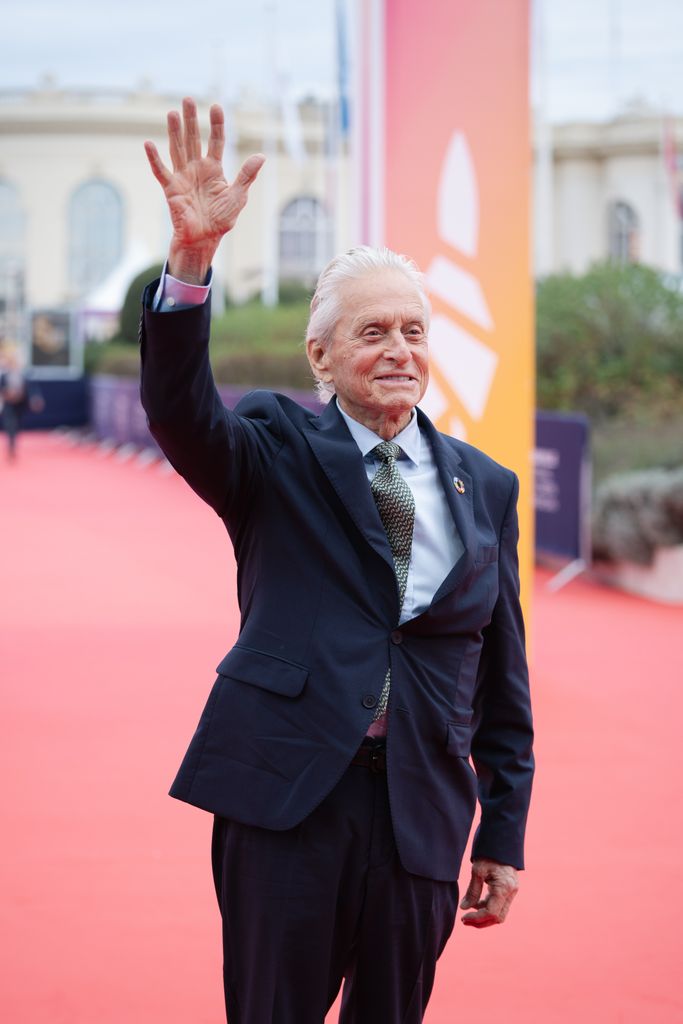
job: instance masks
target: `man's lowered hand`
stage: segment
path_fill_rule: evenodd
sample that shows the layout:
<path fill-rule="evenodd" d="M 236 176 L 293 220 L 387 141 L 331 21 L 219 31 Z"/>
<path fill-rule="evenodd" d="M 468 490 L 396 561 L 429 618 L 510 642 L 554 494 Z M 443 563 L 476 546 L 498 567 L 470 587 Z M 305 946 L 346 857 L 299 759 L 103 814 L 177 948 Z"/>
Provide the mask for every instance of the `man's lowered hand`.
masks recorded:
<path fill-rule="evenodd" d="M 491 860 L 481 859 L 473 861 L 471 879 L 466 893 L 460 904 L 462 910 L 474 909 L 473 913 L 465 914 L 462 919 L 463 924 L 473 927 L 482 928 L 497 924 L 503 923 L 519 887 L 517 870 L 513 866 L 503 865 Z M 487 892 L 482 899 L 483 887 L 487 886 Z"/>

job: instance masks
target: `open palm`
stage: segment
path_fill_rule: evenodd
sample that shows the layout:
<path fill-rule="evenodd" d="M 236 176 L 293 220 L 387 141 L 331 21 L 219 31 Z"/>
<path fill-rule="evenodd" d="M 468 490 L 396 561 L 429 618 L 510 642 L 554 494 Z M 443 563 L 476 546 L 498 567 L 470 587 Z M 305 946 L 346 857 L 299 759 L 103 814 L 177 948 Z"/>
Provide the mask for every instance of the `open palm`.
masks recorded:
<path fill-rule="evenodd" d="M 183 104 L 183 118 L 175 111 L 168 113 L 168 130 L 169 150 L 173 168 L 172 172 L 165 166 L 153 142 L 145 142 L 145 148 L 152 171 L 164 190 L 173 226 L 173 243 L 176 248 L 216 248 L 222 236 L 232 229 L 247 200 L 249 188 L 255 179 L 264 161 L 263 155 L 255 154 L 246 160 L 232 183 L 226 181 L 221 163 L 224 146 L 224 115 L 219 105 L 212 105 L 210 112 L 210 133 L 206 156 L 202 156 L 196 105 L 192 99 L 184 99 Z"/>

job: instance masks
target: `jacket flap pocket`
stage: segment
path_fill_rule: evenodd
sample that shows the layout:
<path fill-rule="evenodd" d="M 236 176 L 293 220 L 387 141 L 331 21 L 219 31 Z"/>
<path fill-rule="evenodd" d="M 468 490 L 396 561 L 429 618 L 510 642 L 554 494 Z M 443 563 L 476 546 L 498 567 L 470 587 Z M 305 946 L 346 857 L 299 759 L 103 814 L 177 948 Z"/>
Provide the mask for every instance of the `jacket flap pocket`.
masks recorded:
<path fill-rule="evenodd" d="M 461 757 L 468 757 L 471 749 L 471 725 L 473 714 L 473 709 L 456 707 L 452 710 L 453 720 L 447 723 L 447 739 L 446 744 L 447 752 L 453 755 Z"/>
<path fill-rule="evenodd" d="M 498 544 L 492 545 L 481 545 L 477 548 L 475 562 L 483 564 L 496 561 L 498 557 Z"/>
<path fill-rule="evenodd" d="M 284 696 L 293 697 L 298 696 L 302 691 L 309 673 L 307 668 L 263 652 L 235 646 L 220 662 L 216 670 L 219 675 L 229 677 Z"/>
<path fill-rule="evenodd" d="M 472 721 L 473 715 L 473 709 L 470 707 L 456 706 L 451 707 L 451 717 L 448 724 L 464 725 L 469 727 Z"/>

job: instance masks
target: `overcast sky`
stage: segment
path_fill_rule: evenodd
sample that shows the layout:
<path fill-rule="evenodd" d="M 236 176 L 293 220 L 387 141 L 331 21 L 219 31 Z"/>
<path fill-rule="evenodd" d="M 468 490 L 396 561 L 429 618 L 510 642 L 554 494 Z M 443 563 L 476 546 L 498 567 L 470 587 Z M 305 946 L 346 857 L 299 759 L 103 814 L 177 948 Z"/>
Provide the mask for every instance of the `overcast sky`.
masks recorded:
<path fill-rule="evenodd" d="M 261 94 L 269 79 L 270 53 L 276 52 L 278 65 L 294 94 L 330 95 L 334 88 L 334 0 L 165 0 L 154 4 L 139 0 L 122 0 L 102 6 L 87 0 L 26 0 L 5 10 L 0 41 L 0 89 L 32 88 L 48 73 L 65 87 L 132 88 L 145 78 L 156 89 L 177 94 L 234 97 L 246 88 Z M 683 113 L 683 0 L 544 0 L 546 106 L 550 119 L 603 118 L 637 95 L 668 111 Z M 532 91 L 538 96 L 540 63 L 536 60 Z M 539 37 L 537 17 L 534 29 L 534 50 Z"/>

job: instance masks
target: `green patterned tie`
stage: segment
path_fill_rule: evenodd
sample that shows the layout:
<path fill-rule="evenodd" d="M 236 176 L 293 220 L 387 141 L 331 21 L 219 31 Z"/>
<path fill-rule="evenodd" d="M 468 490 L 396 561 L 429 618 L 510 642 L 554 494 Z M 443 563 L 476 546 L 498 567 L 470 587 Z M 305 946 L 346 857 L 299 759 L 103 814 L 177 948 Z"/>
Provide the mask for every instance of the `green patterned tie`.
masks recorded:
<path fill-rule="evenodd" d="M 371 488 L 392 552 L 397 583 L 400 609 L 404 600 L 409 570 L 415 514 L 415 501 L 411 490 L 396 466 L 396 461 L 401 452 L 399 445 L 390 441 L 383 441 L 369 453 L 382 463 L 371 481 Z M 390 672 L 389 668 L 374 716 L 375 721 L 386 712 L 390 686 Z"/>

